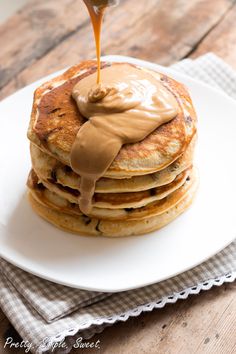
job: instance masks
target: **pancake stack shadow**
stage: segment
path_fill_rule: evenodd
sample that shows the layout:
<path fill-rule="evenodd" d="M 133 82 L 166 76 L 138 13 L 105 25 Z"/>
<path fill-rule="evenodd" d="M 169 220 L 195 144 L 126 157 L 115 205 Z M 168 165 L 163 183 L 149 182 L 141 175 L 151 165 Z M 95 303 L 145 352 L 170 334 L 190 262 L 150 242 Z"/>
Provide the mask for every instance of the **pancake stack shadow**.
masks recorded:
<path fill-rule="evenodd" d="M 123 146 L 120 152 L 105 175 L 97 182 L 93 202 L 93 207 L 90 215 L 82 215 L 79 206 L 79 193 L 80 177 L 70 168 L 70 152 L 76 135 L 80 127 L 85 121 L 78 111 L 77 107 L 71 96 L 72 87 L 83 77 L 96 71 L 96 63 L 92 61 L 87 61 L 73 67 L 60 76 L 43 85 L 36 90 L 28 134 L 30 141 L 30 149 L 32 165 L 27 184 L 29 191 L 29 199 L 34 210 L 43 218 L 60 228 L 70 232 L 95 236 L 119 237 L 142 234 L 156 230 L 168 224 L 189 207 L 192 202 L 197 189 L 198 181 L 196 171 L 193 165 L 194 151 L 196 143 L 196 115 L 189 94 L 183 85 L 164 75 L 152 72 L 156 77 L 172 92 L 179 104 L 179 113 L 171 122 L 164 124 L 146 138 L 142 142 Z M 115 64 L 103 63 L 103 67 L 107 65 L 119 65 Z"/>

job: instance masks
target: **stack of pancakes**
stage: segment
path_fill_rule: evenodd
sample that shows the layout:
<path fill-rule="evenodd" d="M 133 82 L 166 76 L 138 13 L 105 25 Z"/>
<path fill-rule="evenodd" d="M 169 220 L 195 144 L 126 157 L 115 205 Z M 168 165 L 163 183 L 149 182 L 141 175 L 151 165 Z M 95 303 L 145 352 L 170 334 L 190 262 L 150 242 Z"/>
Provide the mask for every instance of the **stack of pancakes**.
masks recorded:
<path fill-rule="evenodd" d="M 179 105 L 179 113 L 174 119 L 160 127 L 139 143 L 124 145 L 104 176 L 97 182 L 93 202 L 93 208 L 89 215 L 82 214 L 79 207 L 80 176 L 73 171 L 70 166 L 70 154 L 72 146 L 78 131 L 86 120 L 80 113 L 71 95 L 74 85 L 80 80 L 96 71 L 96 61 L 86 61 L 70 69 L 60 76 L 44 84 L 35 91 L 34 101 L 28 135 L 31 142 L 30 148 L 32 163 L 32 168 L 28 180 L 29 195 L 30 201 L 35 211 L 46 220 L 63 229 L 74 233 L 98 236 L 111 236 L 115 237 L 142 234 L 161 228 L 174 219 L 191 204 L 197 187 L 197 179 L 195 170 L 193 166 L 193 158 L 196 139 L 196 115 L 191 100 L 185 87 L 181 84 L 163 74 L 152 72 L 175 97 Z M 102 68 L 112 65 L 120 65 L 115 63 L 103 63 Z"/>

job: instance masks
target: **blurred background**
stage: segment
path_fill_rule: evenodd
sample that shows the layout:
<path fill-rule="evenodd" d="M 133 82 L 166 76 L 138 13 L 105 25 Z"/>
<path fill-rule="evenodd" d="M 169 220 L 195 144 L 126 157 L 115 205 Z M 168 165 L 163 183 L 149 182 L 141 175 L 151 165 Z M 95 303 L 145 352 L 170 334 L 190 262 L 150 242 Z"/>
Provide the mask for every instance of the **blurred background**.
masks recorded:
<path fill-rule="evenodd" d="M 212 1 L 202 0 L 144 0 L 140 1 L 128 0 L 121 0 L 120 5 L 107 11 L 104 22 L 102 36 L 102 54 L 126 55 L 154 62 L 167 66 L 186 58 L 194 59 L 208 52 L 213 52 L 222 58 L 236 69 L 236 0 L 216 0 Z M 22 87 L 36 80 L 54 72 L 75 64 L 83 60 L 95 58 L 95 50 L 92 30 L 87 11 L 82 0 L 0 0 L 0 100 Z"/>
<path fill-rule="evenodd" d="M 0 23 L 4 22 L 7 18 L 11 16 L 14 12 L 21 8 L 28 0 L 11 0 L 9 1 L 5 0 L 0 0 Z"/>

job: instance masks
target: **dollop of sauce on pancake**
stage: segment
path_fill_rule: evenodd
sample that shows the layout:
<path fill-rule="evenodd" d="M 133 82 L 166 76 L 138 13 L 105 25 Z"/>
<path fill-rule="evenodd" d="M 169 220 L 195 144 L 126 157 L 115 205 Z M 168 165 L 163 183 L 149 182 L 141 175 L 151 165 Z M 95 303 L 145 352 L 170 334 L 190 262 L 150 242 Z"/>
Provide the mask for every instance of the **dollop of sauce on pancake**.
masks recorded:
<path fill-rule="evenodd" d="M 158 76 L 134 66 L 125 63 L 110 66 L 105 68 L 101 71 L 102 79 L 100 84 L 96 84 L 96 73 L 84 78 L 76 84 L 73 90 L 72 95 L 76 102 L 79 110 L 82 115 L 88 119 L 78 132 L 71 151 L 71 166 L 73 170 L 81 176 L 79 204 L 81 211 L 85 214 L 89 214 L 92 207 L 92 200 L 95 189 L 96 181 L 103 176 L 117 155 L 124 144 L 139 142 L 160 126 L 172 120 L 178 113 L 179 106 L 173 94 L 163 85 Z"/>

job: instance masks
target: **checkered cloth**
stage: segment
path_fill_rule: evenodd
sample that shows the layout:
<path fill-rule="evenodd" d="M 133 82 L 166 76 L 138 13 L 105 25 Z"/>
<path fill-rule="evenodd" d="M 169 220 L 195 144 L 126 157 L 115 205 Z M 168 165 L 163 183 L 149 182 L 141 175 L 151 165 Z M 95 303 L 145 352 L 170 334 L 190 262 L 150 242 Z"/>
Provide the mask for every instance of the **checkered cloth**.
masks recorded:
<path fill-rule="evenodd" d="M 180 299 L 185 299 L 190 294 L 196 294 L 203 290 L 208 290 L 214 285 L 220 285 L 226 282 L 234 281 L 236 277 L 236 240 L 215 256 L 191 270 L 172 278 L 153 285 L 129 291 L 111 294 L 94 292 L 75 289 L 49 282 L 27 273 L 1 259 L 0 264 L 0 306 L 24 340 L 30 342 L 32 353 L 42 353 L 48 351 L 54 344 L 65 340 L 67 348 L 60 348 L 59 353 L 69 353 L 77 337 L 89 338 L 95 333 L 101 332 L 105 327 L 119 321 L 125 321 L 131 316 L 137 316 L 142 312 L 164 307 L 166 303 L 173 303 Z M 212 54 L 207 54 L 193 61 L 188 59 L 174 65 L 173 68 L 221 89 L 236 100 L 236 73 L 220 59 Z"/>

